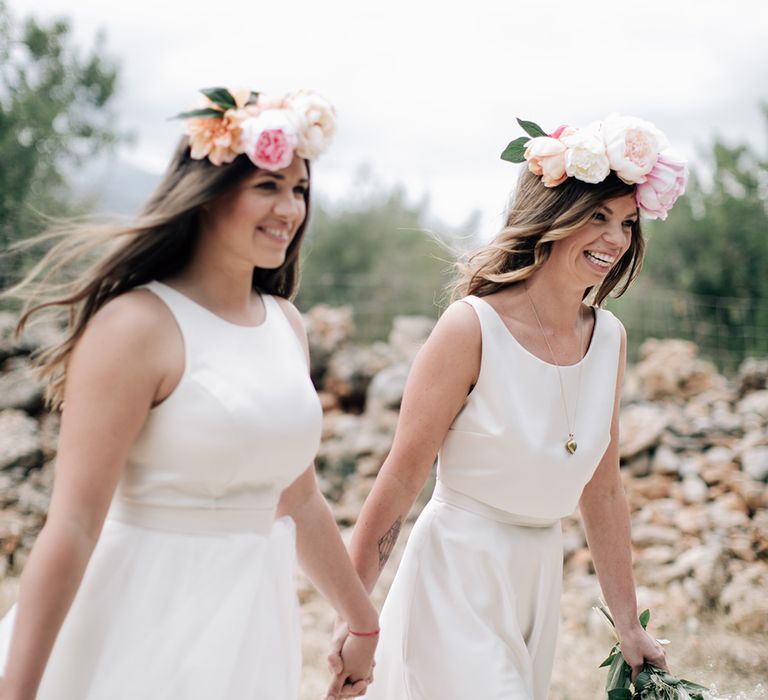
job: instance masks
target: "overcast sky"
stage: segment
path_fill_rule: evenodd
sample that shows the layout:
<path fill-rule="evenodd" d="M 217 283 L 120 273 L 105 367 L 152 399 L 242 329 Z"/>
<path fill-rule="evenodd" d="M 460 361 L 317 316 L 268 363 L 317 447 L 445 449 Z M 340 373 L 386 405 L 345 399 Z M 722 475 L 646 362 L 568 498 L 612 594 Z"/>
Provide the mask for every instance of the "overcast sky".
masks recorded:
<path fill-rule="evenodd" d="M 692 158 L 717 135 L 732 143 L 747 142 L 766 153 L 766 128 L 758 104 L 768 101 L 768 3 L 763 0 L 647 0 L 643 2 L 612 0 L 559 0 L 554 2 L 391 0 L 370 3 L 363 0 L 235 0 L 199 3 L 187 0 L 7 0 L 15 16 L 69 17 L 79 45 L 89 47 L 98 28 L 106 32 L 107 50 L 120 62 L 118 107 L 121 127 L 134 131 L 137 140 L 121 154 L 132 163 L 156 172 L 163 170 L 182 125 L 166 118 L 197 103 L 196 89 L 216 85 L 245 86 L 264 92 L 283 92 L 303 87 L 315 88 L 337 105 L 339 120 L 336 141 L 313 171 L 313 187 L 332 199 L 350 195 L 358 167 L 367 163 L 382 184 L 403 183 L 414 198 L 429 194 L 431 214 L 449 224 L 458 226 L 475 208 L 482 213 L 479 233 L 487 235 L 499 228 L 503 207 L 516 175 L 516 167 L 498 160 L 506 143 L 522 134 L 514 117 L 530 118 L 549 131 L 561 124 L 585 125 L 614 111 L 649 119 L 666 133 L 674 146 Z"/>

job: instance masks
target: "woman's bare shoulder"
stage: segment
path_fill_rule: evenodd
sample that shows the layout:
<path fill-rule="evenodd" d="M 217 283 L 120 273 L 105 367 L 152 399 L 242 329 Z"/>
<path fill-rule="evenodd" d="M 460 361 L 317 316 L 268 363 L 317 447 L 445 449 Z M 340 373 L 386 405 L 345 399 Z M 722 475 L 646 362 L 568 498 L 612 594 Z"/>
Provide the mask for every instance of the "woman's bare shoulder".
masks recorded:
<path fill-rule="evenodd" d="M 480 321 L 475 310 L 470 303 L 459 300 L 451 304 L 440 317 L 420 353 L 421 361 L 426 361 L 438 367 L 442 366 L 452 375 L 460 377 L 463 384 L 465 379 L 470 383 L 475 381 L 479 371 L 482 343 L 482 334 Z"/>
<path fill-rule="evenodd" d="M 74 366 L 95 368 L 97 364 L 113 367 L 116 373 L 148 374 L 160 380 L 167 375 L 176 375 L 183 366 L 184 351 L 182 335 L 171 311 L 162 300 L 147 289 L 136 289 L 122 294 L 105 303 L 88 322 L 73 351 Z"/>
<path fill-rule="evenodd" d="M 143 343 L 172 332 L 176 324 L 172 313 L 168 307 L 157 295 L 146 289 L 134 289 L 119 295 L 105 303 L 88 322 L 84 334 L 95 335 L 118 342 L 126 342 L 132 344 Z"/>
<path fill-rule="evenodd" d="M 474 338 L 479 339 L 481 330 L 479 318 L 475 309 L 471 303 L 465 299 L 460 299 L 455 301 L 448 306 L 440 317 L 436 325 L 436 330 L 439 328 L 443 334 L 462 337 L 470 341 Z"/>

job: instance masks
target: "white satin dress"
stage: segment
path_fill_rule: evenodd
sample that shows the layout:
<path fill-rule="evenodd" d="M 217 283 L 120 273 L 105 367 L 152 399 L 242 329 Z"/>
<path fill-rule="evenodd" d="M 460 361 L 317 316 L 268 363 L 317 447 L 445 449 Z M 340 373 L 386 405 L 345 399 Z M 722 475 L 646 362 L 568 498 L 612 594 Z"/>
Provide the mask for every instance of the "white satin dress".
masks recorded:
<path fill-rule="evenodd" d="M 57 639 L 38 694 L 38 700 L 292 700 L 298 698 L 301 667 L 300 624 L 294 580 L 295 545 L 293 520 L 286 517 L 274 520 L 280 493 L 311 463 L 320 442 L 322 412 L 300 343 L 277 301 L 265 294 L 266 320 L 252 328 L 227 322 L 163 283 L 153 282 L 146 286 L 170 307 L 185 341 L 186 364 L 182 379 L 169 398 L 152 410 L 133 449 L 84 579 Z M 15 608 L 0 622 L 0 663 L 5 664 Z"/>
<path fill-rule="evenodd" d="M 567 398 L 573 407 L 581 371 L 581 389 L 575 427 L 578 450 L 571 456 L 564 448 L 568 433 L 556 367 L 534 356 L 518 343 L 491 305 L 474 295 L 457 302 L 472 305 L 482 328 L 482 355 L 479 379 L 449 430 L 438 457 L 438 478 L 434 494 L 415 524 L 382 612 L 375 679 L 366 696 L 370 700 L 546 700 L 557 636 L 562 572 L 561 518 L 574 512 L 582 491 L 609 444 L 620 349 L 620 323 L 609 311 L 596 309 L 595 331 L 582 362 L 561 368 Z"/>

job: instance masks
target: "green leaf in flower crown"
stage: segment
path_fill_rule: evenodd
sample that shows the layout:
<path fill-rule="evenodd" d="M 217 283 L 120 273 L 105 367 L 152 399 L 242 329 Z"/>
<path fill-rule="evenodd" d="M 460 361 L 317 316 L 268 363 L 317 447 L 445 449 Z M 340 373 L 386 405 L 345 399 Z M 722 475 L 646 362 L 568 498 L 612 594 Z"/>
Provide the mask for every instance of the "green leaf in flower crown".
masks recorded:
<path fill-rule="evenodd" d="M 213 88 L 206 88 L 200 90 L 210 101 L 226 110 L 227 109 L 236 108 L 236 103 L 234 98 L 227 88 L 220 87 Z"/>
<path fill-rule="evenodd" d="M 528 134 L 532 137 L 539 137 L 548 135 L 542 128 L 535 123 L 531 121 L 522 120 L 518 118 L 517 121 L 518 123 L 525 131 Z"/>
<path fill-rule="evenodd" d="M 199 117 L 222 117 L 224 112 L 211 108 L 201 108 L 177 114 L 169 119 L 185 119 Z"/>
<path fill-rule="evenodd" d="M 648 624 L 650 620 L 651 614 L 648 608 L 641 613 L 639 617 L 639 621 L 644 630 L 646 629 Z"/>
<path fill-rule="evenodd" d="M 632 700 L 632 692 L 627 688 L 615 688 L 607 692 L 607 697 L 611 700 Z"/>
<path fill-rule="evenodd" d="M 514 163 L 520 163 L 524 162 L 525 145 L 530 139 L 527 137 L 520 137 L 509 143 L 500 156 L 502 160 Z"/>

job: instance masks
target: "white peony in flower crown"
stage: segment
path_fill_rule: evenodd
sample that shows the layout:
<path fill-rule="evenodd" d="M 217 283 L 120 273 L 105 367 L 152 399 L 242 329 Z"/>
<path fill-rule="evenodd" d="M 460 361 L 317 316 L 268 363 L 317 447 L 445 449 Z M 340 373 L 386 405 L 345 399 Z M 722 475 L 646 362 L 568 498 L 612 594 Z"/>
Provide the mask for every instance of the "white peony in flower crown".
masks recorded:
<path fill-rule="evenodd" d="M 638 208 L 645 217 L 651 219 L 665 219 L 678 197 L 684 193 L 688 175 L 687 160 L 671 150 L 666 136 L 651 123 L 637 118 L 613 114 L 602 121 L 580 129 L 563 125 L 549 135 L 532 121 L 516 120 L 528 135 L 510 142 L 501 155 L 501 159 L 516 163 L 527 161 L 529 170 L 541 178 L 545 187 L 557 187 L 569 176 L 587 183 L 600 183 L 613 171 L 624 182 L 637 185 L 635 195 Z"/>
<path fill-rule="evenodd" d="M 287 167 L 292 162 L 294 154 L 309 160 L 317 158 L 327 147 L 335 131 L 336 111 L 330 103 L 315 92 L 304 90 L 282 96 L 268 96 L 249 90 L 231 90 L 221 87 L 200 90 L 206 98 L 205 106 L 179 114 L 175 118 L 187 119 L 185 130 L 190 142 L 190 157 L 197 160 L 207 159 L 216 166 L 230 162 L 243 153 L 258 167 L 273 171 Z"/>

